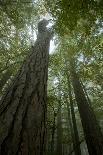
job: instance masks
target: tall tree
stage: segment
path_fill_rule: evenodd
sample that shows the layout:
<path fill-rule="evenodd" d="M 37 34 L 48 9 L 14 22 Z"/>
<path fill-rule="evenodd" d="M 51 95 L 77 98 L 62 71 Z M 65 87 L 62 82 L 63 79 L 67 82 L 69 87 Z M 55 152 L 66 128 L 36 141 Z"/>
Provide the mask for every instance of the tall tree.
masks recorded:
<path fill-rule="evenodd" d="M 72 125 L 71 113 L 70 113 L 70 104 L 67 98 L 67 96 L 65 96 L 65 101 L 67 105 L 67 112 L 68 112 L 68 117 L 67 117 L 68 135 L 70 135 L 72 140 L 72 143 L 69 145 L 69 152 L 71 152 L 73 150 L 73 153 L 75 148 L 75 140 L 74 140 L 73 125 Z M 68 138 L 69 140 L 71 140 Z M 73 145 L 72 144 L 73 143 Z M 74 146 L 72 147 L 72 146 Z M 74 148 L 72 149 L 72 148 Z M 69 133 L 70 132 L 70 133 Z"/>
<path fill-rule="evenodd" d="M 48 65 L 49 47 L 51 36 L 51 32 L 46 27 L 48 23 L 48 21 L 44 19 L 38 23 L 38 34 L 37 39 L 34 46 L 33 45 L 32 51 L 26 59 L 14 80 L 12 84 L 8 89 L 6 93 L 2 98 L 0 105 L 0 153 L 6 155 L 14 155 L 18 154 L 27 155 L 27 154 L 34 155 L 44 155 L 45 153 L 45 148 L 46 126 L 46 114 L 47 108 L 46 110 L 47 94 L 47 85 L 48 69 Z"/>
<path fill-rule="evenodd" d="M 72 58 L 70 61 L 70 69 L 72 80 L 74 91 L 76 99 L 77 102 L 80 115 L 83 127 L 86 140 L 88 149 L 90 155 L 101 155 L 99 154 L 103 155 L 103 136 L 101 132 L 100 128 L 96 120 L 96 118 L 92 109 L 88 103 L 87 98 L 85 96 L 85 92 L 84 94 L 83 89 L 82 87 L 78 76 L 75 70 L 75 68 L 74 63 Z"/>
<path fill-rule="evenodd" d="M 58 106 L 57 120 L 57 141 L 56 154 L 58 155 L 62 155 L 62 127 L 61 114 L 61 101 L 59 101 Z"/>
<path fill-rule="evenodd" d="M 54 109 L 53 110 L 53 114 L 54 112 L 53 118 L 53 122 L 51 136 L 51 155 L 55 154 L 54 153 L 54 137 L 55 139 L 54 135 L 55 137 L 56 124 L 56 115 L 57 115 Z"/>
<path fill-rule="evenodd" d="M 60 87 L 60 83 L 59 85 L 59 91 L 58 89 L 59 93 L 59 96 L 58 94 L 59 99 L 58 102 L 58 106 L 57 119 L 57 141 L 56 154 L 58 155 L 62 155 L 63 154 L 62 145 L 62 111 L 61 113 L 62 109 L 61 98 Z"/>
<path fill-rule="evenodd" d="M 74 143 L 74 149 L 75 155 L 81 155 L 81 151 L 80 146 L 79 136 L 77 126 L 75 114 L 74 109 L 73 100 L 72 95 L 70 81 L 68 76 L 67 79 L 68 77 L 68 81 L 69 95 L 70 105 L 72 120 L 73 125 L 74 137 L 73 135 L 74 141 L 73 139 Z"/>

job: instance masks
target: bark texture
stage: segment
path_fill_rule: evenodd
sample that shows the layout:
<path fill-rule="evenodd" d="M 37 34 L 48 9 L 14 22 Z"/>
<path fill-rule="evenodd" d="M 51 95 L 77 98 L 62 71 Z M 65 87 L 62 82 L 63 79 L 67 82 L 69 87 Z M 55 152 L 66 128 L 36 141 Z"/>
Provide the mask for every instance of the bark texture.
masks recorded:
<path fill-rule="evenodd" d="M 78 106 L 79 112 L 80 114 L 83 127 L 85 136 L 88 149 L 90 155 L 103 155 L 103 136 L 101 132 L 100 128 L 98 124 L 95 116 L 93 111 L 88 103 L 88 102 L 83 91 L 83 89 L 80 82 L 79 78 L 76 72 L 75 71 L 73 61 L 70 61 L 70 65 L 71 69 L 70 68 L 71 73 L 73 86 L 75 94 L 76 99 Z"/>
<path fill-rule="evenodd" d="M 51 32 L 49 31 L 45 28 L 45 30 L 38 33 L 37 41 L 36 41 L 34 46 L 32 47 L 32 51 L 27 58 L 23 64 L 11 86 L 3 97 L 0 104 L 0 150 L 2 155 L 44 155 L 45 153 L 45 148 L 46 126 L 46 115 L 47 107 L 46 109 L 47 93 L 47 87 L 48 67 L 48 63 L 49 47 L 51 36 Z M 45 26 L 47 25 L 46 23 Z"/>

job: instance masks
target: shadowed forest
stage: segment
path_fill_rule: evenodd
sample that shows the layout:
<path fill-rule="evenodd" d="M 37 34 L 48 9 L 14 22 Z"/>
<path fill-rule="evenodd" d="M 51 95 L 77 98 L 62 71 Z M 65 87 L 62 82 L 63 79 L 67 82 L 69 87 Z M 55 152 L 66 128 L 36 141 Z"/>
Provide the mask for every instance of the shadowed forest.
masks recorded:
<path fill-rule="evenodd" d="M 103 1 L 101 0 L 22 0 L 0 0 L 0 155 L 103 155 Z"/>

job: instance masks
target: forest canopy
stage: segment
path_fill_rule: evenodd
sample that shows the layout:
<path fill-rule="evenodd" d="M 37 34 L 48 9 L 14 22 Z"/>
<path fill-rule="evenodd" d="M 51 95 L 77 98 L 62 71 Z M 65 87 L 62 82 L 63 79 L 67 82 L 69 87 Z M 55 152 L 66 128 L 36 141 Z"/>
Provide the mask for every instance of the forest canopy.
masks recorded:
<path fill-rule="evenodd" d="M 93 155 L 103 155 L 103 74 L 103 1 L 101 0 L 54 0 L 53 1 L 47 0 L 0 0 L 0 82 L 0 150 L 0 154 L 9 155 L 20 155 L 20 153 L 24 155 Z"/>

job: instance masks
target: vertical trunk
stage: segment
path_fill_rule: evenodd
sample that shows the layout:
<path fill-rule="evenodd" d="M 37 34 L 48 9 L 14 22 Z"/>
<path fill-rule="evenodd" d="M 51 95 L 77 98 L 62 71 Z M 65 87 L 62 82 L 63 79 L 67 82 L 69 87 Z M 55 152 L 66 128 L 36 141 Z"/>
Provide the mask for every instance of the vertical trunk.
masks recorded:
<path fill-rule="evenodd" d="M 71 134 L 72 141 L 73 143 L 73 148 L 75 148 L 75 145 L 74 136 L 72 122 L 70 112 L 70 108 L 69 103 L 70 102 L 66 101 L 67 103 L 68 117 L 68 124 Z M 72 148 L 72 146 L 70 146 L 69 152 L 71 152 Z"/>
<path fill-rule="evenodd" d="M 74 136 L 73 135 L 74 141 L 73 139 L 74 143 L 74 149 L 75 155 L 81 155 L 81 151 L 80 147 L 79 143 L 80 144 L 78 132 L 76 121 L 74 109 L 72 95 L 71 91 L 71 87 L 69 78 L 68 76 L 68 81 L 69 95 L 70 102 L 71 112 L 73 126 Z"/>
<path fill-rule="evenodd" d="M 52 133 L 51 146 L 51 155 L 55 154 L 54 153 L 54 139 L 56 126 L 55 122 L 56 116 L 55 110 L 54 112 L 54 117 L 52 129 Z"/>
<path fill-rule="evenodd" d="M 84 93 L 83 90 L 82 86 L 81 86 L 79 78 L 76 73 L 72 61 L 70 61 L 70 65 L 71 69 L 70 68 L 71 73 L 73 86 L 78 107 L 80 114 L 83 127 L 86 140 L 88 149 L 90 155 L 103 155 L 103 136 L 100 130 L 99 126 L 97 122 L 94 114 L 93 111 L 89 105 Z"/>
<path fill-rule="evenodd" d="M 46 110 L 47 90 L 47 86 L 48 64 L 48 58 L 50 38 L 50 33 L 45 27 L 45 31 L 43 31 L 39 32 L 37 41 L 36 42 L 31 53 L 27 58 L 21 68 L 11 86 L 3 97 L 0 104 L 0 142 L 1 154 L 4 155 L 21 155 L 19 154 L 26 155 L 44 155 L 45 153 L 45 144 L 46 114 Z"/>
<path fill-rule="evenodd" d="M 62 120 L 61 115 L 61 101 L 59 100 L 58 108 L 57 119 L 57 142 L 56 155 L 62 155 L 62 122 L 61 118 Z"/>

